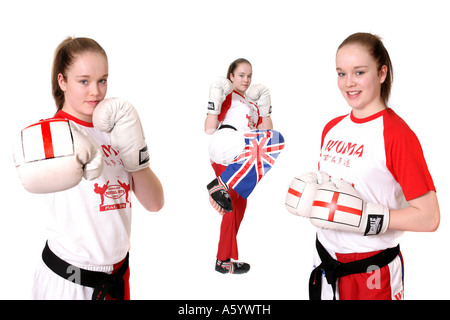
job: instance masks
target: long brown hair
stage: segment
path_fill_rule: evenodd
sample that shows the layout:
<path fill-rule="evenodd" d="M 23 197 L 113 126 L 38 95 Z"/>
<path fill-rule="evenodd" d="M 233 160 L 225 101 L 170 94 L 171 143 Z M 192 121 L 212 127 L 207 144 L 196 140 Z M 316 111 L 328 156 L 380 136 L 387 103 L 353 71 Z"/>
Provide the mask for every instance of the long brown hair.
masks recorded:
<path fill-rule="evenodd" d="M 351 35 L 344 40 L 339 47 L 337 51 L 343 47 L 348 44 L 359 44 L 365 47 L 377 63 L 378 71 L 385 65 L 387 66 L 387 73 L 385 81 L 381 84 L 381 90 L 380 94 L 383 101 L 387 106 L 391 91 L 393 80 L 393 68 L 391 60 L 387 50 L 384 45 L 380 36 L 374 35 L 370 33 L 356 33 Z"/>
<path fill-rule="evenodd" d="M 56 105 L 58 111 L 62 109 L 65 101 L 64 93 L 61 89 L 58 82 L 58 75 L 61 74 L 66 79 L 68 69 L 72 64 L 77 56 L 86 52 L 93 52 L 102 54 L 107 59 L 106 51 L 94 40 L 89 38 L 81 38 L 67 37 L 55 50 L 51 76 L 52 92 Z"/>
<path fill-rule="evenodd" d="M 245 63 L 249 64 L 251 67 L 251 64 L 247 59 L 243 58 L 239 58 L 232 62 L 229 67 L 227 73 L 227 79 L 231 80 L 230 74 L 234 73 L 235 70 L 240 64 Z"/>

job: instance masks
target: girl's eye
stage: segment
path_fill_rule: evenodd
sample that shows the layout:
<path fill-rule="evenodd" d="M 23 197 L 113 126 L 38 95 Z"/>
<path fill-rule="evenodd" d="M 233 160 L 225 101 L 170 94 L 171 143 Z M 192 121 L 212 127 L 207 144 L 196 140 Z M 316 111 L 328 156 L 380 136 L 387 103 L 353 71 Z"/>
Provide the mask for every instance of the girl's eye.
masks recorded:
<path fill-rule="evenodd" d="M 338 72 L 338 77 L 344 77 L 345 75 L 346 74 L 342 72 Z"/>
<path fill-rule="evenodd" d="M 105 79 L 103 79 L 99 81 L 99 83 L 104 84 L 106 84 L 107 80 Z"/>
<path fill-rule="evenodd" d="M 83 85 L 87 85 L 88 83 L 88 81 L 86 80 L 82 80 L 79 82 Z"/>
<path fill-rule="evenodd" d="M 356 74 L 359 75 L 363 75 L 364 73 L 364 71 L 357 71 Z"/>

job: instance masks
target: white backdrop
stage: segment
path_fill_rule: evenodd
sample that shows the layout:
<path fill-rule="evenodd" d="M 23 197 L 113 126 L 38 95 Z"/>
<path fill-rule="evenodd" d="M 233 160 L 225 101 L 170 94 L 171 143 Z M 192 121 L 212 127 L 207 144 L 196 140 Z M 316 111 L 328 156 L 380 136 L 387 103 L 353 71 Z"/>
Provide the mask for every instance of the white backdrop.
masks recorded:
<path fill-rule="evenodd" d="M 382 36 L 393 61 L 395 76 L 391 105 L 418 135 L 438 191 L 442 217 L 440 227 L 436 233 L 407 233 L 402 243 L 405 266 L 405 299 L 448 299 L 449 279 L 443 275 L 450 262 L 447 251 L 449 237 L 448 160 L 448 120 L 444 113 L 449 106 L 449 21 L 444 9 L 445 1 L 430 0 L 426 1 L 350 1 L 226 0 L 107 1 L 83 0 L 74 2 L 25 0 L 0 3 L 0 75 L 1 108 L 5 117 L 0 127 L 3 171 L 0 246 L 1 299 L 28 299 L 35 268 L 45 241 L 42 197 L 28 193 L 22 188 L 13 164 L 10 137 L 23 127 L 37 120 L 51 116 L 55 110 L 50 87 L 50 70 L 55 47 L 68 35 L 94 37 L 105 49 L 109 58 L 110 73 L 108 96 L 121 96 L 131 101 L 139 111 L 149 145 L 152 167 L 163 183 L 166 201 L 165 207 L 158 213 L 148 213 L 134 200 L 131 260 L 132 299 L 308 299 L 307 289 L 314 239 L 314 228 L 307 220 L 290 214 L 284 207 L 285 194 L 293 176 L 317 168 L 321 130 L 329 119 L 350 111 L 337 89 L 334 57 L 337 47 L 344 38 L 357 31 L 372 32 Z M 209 205 L 206 184 L 214 177 L 207 153 L 208 137 L 203 131 L 210 80 L 219 75 L 225 75 L 229 62 L 243 56 L 253 63 L 253 83 L 264 83 L 271 89 L 274 126 L 285 135 L 286 147 L 275 166 L 251 196 L 238 238 L 241 258 L 253 266 L 248 274 L 239 276 L 223 275 L 213 271 L 221 218 Z"/>

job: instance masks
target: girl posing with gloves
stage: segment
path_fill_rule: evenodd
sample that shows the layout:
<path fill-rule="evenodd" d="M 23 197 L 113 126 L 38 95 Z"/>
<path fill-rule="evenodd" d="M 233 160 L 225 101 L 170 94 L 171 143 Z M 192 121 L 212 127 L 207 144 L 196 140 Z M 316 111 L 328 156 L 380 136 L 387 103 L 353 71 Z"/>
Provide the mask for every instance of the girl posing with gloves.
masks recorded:
<path fill-rule="evenodd" d="M 399 248 L 399 242 L 404 231 L 420 231 L 433 232 L 439 227 L 440 213 L 434 184 L 426 164 L 420 143 L 411 129 L 388 105 L 393 77 L 392 64 L 388 53 L 379 37 L 368 33 L 356 33 L 344 40 L 337 50 L 336 65 L 339 89 L 351 108 L 350 114 L 333 119 L 323 129 L 319 166 L 320 172 L 312 172 L 293 179 L 286 198 L 286 207 L 292 213 L 310 218 L 312 224 L 318 227 L 313 271 L 310 278 L 310 299 L 403 299 L 403 261 Z"/>

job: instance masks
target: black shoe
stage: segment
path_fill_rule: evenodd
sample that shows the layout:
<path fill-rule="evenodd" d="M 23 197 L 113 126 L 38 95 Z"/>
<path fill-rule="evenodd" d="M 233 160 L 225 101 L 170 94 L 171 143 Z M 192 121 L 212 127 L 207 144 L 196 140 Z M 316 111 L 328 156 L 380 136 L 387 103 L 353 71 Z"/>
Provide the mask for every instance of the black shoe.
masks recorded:
<path fill-rule="evenodd" d="M 227 190 L 223 185 L 219 183 L 218 179 L 216 178 L 206 186 L 212 199 L 223 209 L 227 212 L 231 212 L 233 209 L 232 202 Z"/>
<path fill-rule="evenodd" d="M 247 273 L 250 269 L 250 265 L 246 263 L 242 262 L 231 262 L 230 259 L 224 260 L 225 261 L 220 260 L 216 260 L 215 270 L 221 273 L 226 274 L 224 273 L 238 274 L 242 274 Z"/>

